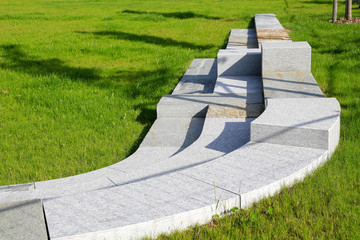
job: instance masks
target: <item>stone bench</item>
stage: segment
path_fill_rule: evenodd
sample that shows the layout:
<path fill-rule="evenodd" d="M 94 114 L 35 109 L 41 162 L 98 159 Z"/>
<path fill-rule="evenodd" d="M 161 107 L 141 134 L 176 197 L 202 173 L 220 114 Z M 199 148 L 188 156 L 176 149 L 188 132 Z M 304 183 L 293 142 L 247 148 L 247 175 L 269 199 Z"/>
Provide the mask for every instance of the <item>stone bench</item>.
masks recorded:
<path fill-rule="evenodd" d="M 232 29 L 229 36 L 228 43 L 226 47 L 226 49 L 231 50 L 235 50 L 245 48 L 258 48 L 258 43 L 255 29 Z"/>
<path fill-rule="evenodd" d="M 261 43 L 268 41 L 278 41 L 282 42 L 287 41 L 291 41 L 291 40 L 287 32 L 278 20 L 274 14 L 256 14 L 255 17 L 255 22 L 257 38 L 260 45 Z"/>
<path fill-rule="evenodd" d="M 127 239 L 147 236 L 154 237 L 161 233 L 186 228 L 196 223 L 204 224 L 216 214 L 220 214 L 235 207 L 244 208 L 265 197 L 276 193 L 284 186 L 289 186 L 302 179 L 327 160 L 336 148 L 339 139 L 340 107 L 336 99 L 325 99 L 311 72 L 311 49 L 307 43 L 293 43 L 286 37 L 272 39 L 260 30 L 283 30 L 274 14 L 255 15 L 257 39 L 262 48 L 251 48 L 253 31 L 233 30 L 228 38 L 233 42 L 245 45 L 218 51 L 218 59 L 198 59 L 194 61 L 172 94 L 162 97 L 157 107 L 158 117 L 137 151 L 125 160 L 102 169 L 72 177 L 0 188 L 0 203 L 4 203 L 36 198 L 42 198 L 47 225 L 51 239 Z M 277 44 L 279 40 L 283 41 L 281 45 Z M 266 107 L 264 112 L 264 96 Z"/>

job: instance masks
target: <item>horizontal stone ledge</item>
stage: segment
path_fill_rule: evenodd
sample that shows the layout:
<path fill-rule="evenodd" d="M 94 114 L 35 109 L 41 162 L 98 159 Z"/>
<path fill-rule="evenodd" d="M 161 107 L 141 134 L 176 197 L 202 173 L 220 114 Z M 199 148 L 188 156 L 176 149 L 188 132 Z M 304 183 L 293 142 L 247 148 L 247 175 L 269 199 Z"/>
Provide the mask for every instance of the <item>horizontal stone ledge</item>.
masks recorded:
<path fill-rule="evenodd" d="M 338 144 L 340 132 L 340 106 L 338 102 L 335 98 L 293 98 L 289 99 L 267 99 L 266 108 L 263 114 L 251 123 L 251 141 L 303 147 L 321 149 L 325 149 L 332 153 Z"/>
<path fill-rule="evenodd" d="M 264 42 L 261 44 L 262 54 L 262 73 L 271 72 L 277 72 L 300 71 L 306 71 L 311 72 L 311 46 L 306 42 L 287 42 Z"/>
<path fill-rule="evenodd" d="M 157 118 L 190 117 L 206 117 L 207 107 L 210 105 L 216 105 L 228 107 L 232 107 L 245 110 L 248 104 L 262 104 L 263 100 L 262 93 L 246 93 L 242 94 L 189 94 L 169 95 L 165 95 L 160 101 L 157 106 Z"/>

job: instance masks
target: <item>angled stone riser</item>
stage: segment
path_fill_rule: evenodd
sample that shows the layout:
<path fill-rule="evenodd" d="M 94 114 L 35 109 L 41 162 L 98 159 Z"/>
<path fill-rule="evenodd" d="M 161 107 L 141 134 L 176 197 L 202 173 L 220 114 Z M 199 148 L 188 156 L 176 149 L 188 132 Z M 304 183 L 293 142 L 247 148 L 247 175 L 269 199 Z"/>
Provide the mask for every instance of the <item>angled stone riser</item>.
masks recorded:
<path fill-rule="evenodd" d="M 261 75 L 261 53 L 260 49 L 243 49 L 239 50 L 219 50 L 218 56 L 218 76 L 244 76 Z"/>

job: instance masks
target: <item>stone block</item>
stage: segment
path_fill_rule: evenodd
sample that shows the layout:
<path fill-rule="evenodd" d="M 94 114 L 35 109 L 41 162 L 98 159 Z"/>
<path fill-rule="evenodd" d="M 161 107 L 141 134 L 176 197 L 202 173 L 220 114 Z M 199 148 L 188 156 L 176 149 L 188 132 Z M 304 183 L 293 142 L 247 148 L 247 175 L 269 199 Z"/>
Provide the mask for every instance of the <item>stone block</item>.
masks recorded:
<path fill-rule="evenodd" d="M 261 53 L 260 49 L 253 48 L 255 49 L 224 50 L 219 50 L 218 55 L 218 76 L 242 76 L 261 75 Z"/>
<path fill-rule="evenodd" d="M 215 83 L 217 76 L 217 59 L 194 59 L 186 72 L 178 84 L 175 88 L 172 94 L 184 94 L 205 93 L 212 93 L 214 88 Z"/>
<path fill-rule="evenodd" d="M 35 199 L 31 200 L 18 202 L 4 203 L 0 204 L 0 239 L 13 240 L 47 240 L 48 238 L 47 229 L 45 221 L 42 203 L 41 199 Z"/>
<path fill-rule="evenodd" d="M 214 93 L 231 93 L 235 94 L 250 93 L 262 93 L 263 89 L 262 80 L 260 76 L 222 76 L 217 78 L 216 85 L 215 83 Z"/>
<path fill-rule="evenodd" d="M 185 148 L 192 144 L 200 135 L 203 127 L 204 122 L 204 118 L 158 118 L 154 123 L 141 144 L 141 147 L 167 147 L 176 146 L 180 148 Z"/>
<path fill-rule="evenodd" d="M 231 107 L 244 108 L 245 110 L 247 104 L 259 104 L 263 103 L 262 93 L 248 93 L 244 94 L 189 94 L 169 95 L 165 95 L 159 102 L 157 106 L 157 118 L 180 118 L 205 117 L 207 111 L 208 105 L 217 105 Z"/>
<path fill-rule="evenodd" d="M 326 149 L 332 154 L 338 144 L 340 131 L 340 106 L 338 102 L 335 98 L 301 98 L 299 99 L 293 98 L 291 99 L 268 99 L 265 111 L 261 116 L 251 123 L 251 141 L 295 146 L 322 149 Z"/>
<path fill-rule="evenodd" d="M 263 72 L 263 81 L 264 99 L 277 98 L 305 98 L 320 97 L 324 97 L 324 96 L 316 81 L 311 72 L 305 71 L 298 71 L 294 72 Z"/>
<path fill-rule="evenodd" d="M 258 43 L 255 29 L 232 29 L 229 38 L 228 43 L 226 49 L 233 49 L 235 50 L 241 48 L 258 48 Z"/>
<path fill-rule="evenodd" d="M 239 201 L 235 201 L 230 205 L 224 206 L 232 201 L 226 201 L 235 198 L 239 200 L 237 195 L 218 189 L 214 190 L 214 186 L 180 174 L 174 173 L 154 177 L 138 182 L 106 189 L 57 198 L 44 200 L 44 208 L 47 215 L 47 220 L 51 239 L 66 238 L 77 239 L 110 237 L 120 239 L 139 238 L 147 235 L 155 236 L 163 232 L 168 232 L 179 228 L 183 229 L 197 223 L 204 223 L 211 220 L 212 216 L 223 211 L 239 205 Z M 217 195 L 222 197 L 217 209 L 216 205 L 215 190 Z M 133 224 L 137 226 L 132 228 Z"/>
<path fill-rule="evenodd" d="M 306 42 L 289 42 L 264 42 L 261 44 L 262 52 L 262 72 L 278 72 L 301 71 L 311 71 L 311 49 L 310 45 Z"/>
<path fill-rule="evenodd" d="M 255 22 L 255 26 L 257 31 L 259 30 L 263 30 L 267 29 L 272 30 L 279 29 L 283 29 L 283 27 L 276 17 L 275 14 L 255 14 L 255 18 L 254 16 Z"/>

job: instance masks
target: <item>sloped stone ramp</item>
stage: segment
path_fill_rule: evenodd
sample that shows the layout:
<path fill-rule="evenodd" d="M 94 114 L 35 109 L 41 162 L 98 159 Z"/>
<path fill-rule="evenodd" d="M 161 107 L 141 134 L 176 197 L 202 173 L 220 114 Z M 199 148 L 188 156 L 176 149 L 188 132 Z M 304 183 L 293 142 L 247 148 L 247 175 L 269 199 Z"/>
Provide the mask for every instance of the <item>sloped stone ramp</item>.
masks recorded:
<path fill-rule="evenodd" d="M 263 198 L 274 194 L 284 186 L 290 186 L 296 181 L 301 180 L 329 158 L 338 145 L 340 126 L 340 106 L 336 99 L 324 97 L 311 73 L 311 47 L 305 42 L 292 42 L 274 14 L 255 15 L 256 29 L 232 29 L 227 49 L 220 50 L 217 59 L 195 59 L 171 95 L 163 96 L 157 107 L 157 119 L 137 151 L 130 157 L 114 165 L 88 173 L 61 179 L 10 186 L 0 187 L 0 204 L 16 204 L 20 201 L 35 201 L 44 207 L 32 211 L 40 219 L 40 231 L 32 235 L 45 240 L 44 231 L 47 226 L 50 239 L 130 239 L 167 233 L 177 229 L 184 229 L 196 223 L 206 223 L 215 215 L 236 207 L 245 208 Z M 22 228 L 15 223 L 6 229 L 0 227 L 0 238 L 8 233 L 10 228 Z M 25 239 L 19 230 L 13 239 Z M 0 205 L 0 221 L 5 216 Z"/>

